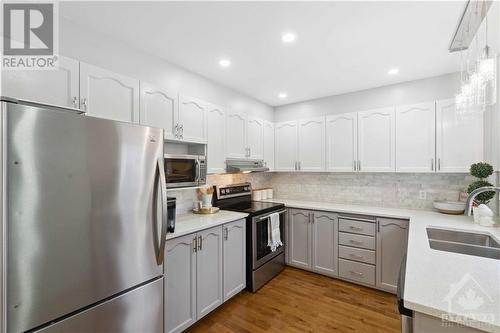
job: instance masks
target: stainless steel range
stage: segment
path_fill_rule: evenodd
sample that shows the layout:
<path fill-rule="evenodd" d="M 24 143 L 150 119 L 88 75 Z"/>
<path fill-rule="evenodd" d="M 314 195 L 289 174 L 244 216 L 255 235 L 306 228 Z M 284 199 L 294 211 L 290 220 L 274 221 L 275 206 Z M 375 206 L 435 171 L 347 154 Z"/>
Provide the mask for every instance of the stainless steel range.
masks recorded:
<path fill-rule="evenodd" d="M 285 245 L 286 217 L 284 204 L 258 201 L 251 201 L 251 194 L 252 191 L 250 183 L 244 183 L 235 185 L 215 186 L 215 197 L 214 204 L 222 209 L 240 212 L 248 213 L 246 232 L 246 240 L 247 254 L 246 258 L 247 274 L 247 290 L 254 292 L 260 288 L 283 270 L 285 266 Z M 268 228 L 269 218 L 272 213 L 278 213 L 280 216 L 280 232 L 283 245 L 278 247 L 273 253 L 268 245 Z"/>

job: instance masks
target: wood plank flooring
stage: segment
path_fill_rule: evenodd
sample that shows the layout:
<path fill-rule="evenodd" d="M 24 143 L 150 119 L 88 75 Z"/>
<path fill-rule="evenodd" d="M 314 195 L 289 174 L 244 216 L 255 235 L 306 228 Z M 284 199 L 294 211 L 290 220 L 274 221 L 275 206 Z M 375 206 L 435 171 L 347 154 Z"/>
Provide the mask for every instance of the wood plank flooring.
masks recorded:
<path fill-rule="evenodd" d="M 400 322 L 396 299 L 394 295 L 293 268 L 287 267 L 284 271 L 255 294 L 244 291 L 227 302 L 189 329 L 188 333 L 227 332 L 298 332 L 378 332 L 383 333 L 400 332 Z"/>

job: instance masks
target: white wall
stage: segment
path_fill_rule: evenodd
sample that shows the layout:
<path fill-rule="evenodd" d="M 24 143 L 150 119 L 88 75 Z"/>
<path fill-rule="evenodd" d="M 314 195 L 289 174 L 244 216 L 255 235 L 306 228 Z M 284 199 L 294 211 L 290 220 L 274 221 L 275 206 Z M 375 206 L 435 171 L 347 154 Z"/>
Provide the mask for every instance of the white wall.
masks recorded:
<path fill-rule="evenodd" d="M 62 55 L 101 67 L 157 85 L 175 91 L 235 110 L 240 110 L 261 118 L 271 121 L 273 120 L 273 108 L 254 99 L 237 92 L 154 56 L 133 48 L 121 42 L 75 24 L 61 17 L 59 24 L 59 50 Z"/>
<path fill-rule="evenodd" d="M 278 107 L 275 108 L 275 121 L 277 122 L 324 115 L 359 111 L 388 106 L 410 104 L 422 102 L 426 102 L 440 99 L 453 98 L 457 92 L 460 85 L 460 77 L 458 73 L 454 73 L 441 76 L 386 86 L 355 92 L 312 100 Z"/>

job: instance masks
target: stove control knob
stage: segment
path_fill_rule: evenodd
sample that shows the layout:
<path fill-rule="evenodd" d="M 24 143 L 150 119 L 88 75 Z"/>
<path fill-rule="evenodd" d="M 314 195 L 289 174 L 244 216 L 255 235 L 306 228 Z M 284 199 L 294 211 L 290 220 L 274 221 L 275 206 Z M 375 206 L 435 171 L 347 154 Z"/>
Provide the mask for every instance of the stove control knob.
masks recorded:
<path fill-rule="evenodd" d="M 221 194 L 225 194 L 226 192 L 226 190 L 225 189 L 221 189 Z"/>

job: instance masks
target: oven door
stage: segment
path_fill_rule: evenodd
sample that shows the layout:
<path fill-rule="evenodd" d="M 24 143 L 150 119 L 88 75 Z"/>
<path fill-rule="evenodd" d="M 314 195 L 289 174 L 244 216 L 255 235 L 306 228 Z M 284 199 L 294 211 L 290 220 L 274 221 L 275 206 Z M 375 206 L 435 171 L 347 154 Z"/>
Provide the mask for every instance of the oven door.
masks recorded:
<path fill-rule="evenodd" d="M 167 154 L 165 157 L 165 169 L 167 188 L 173 188 L 193 186 L 198 186 L 200 177 L 200 169 L 199 156 L 193 155 L 177 155 Z"/>
<path fill-rule="evenodd" d="M 286 210 L 284 209 L 277 212 L 280 216 L 280 236 L 283 246 L 279 246 L 275 252 L 272 252 L 268 244 L 268 225 L 270 222 L 269 218 L 271 213 L 254 217 L 252 219 L 252 246 L 253 268 L 254 270 L 261 266 L 276 256 L 284 252 L 285 242 L 286 214 Z"/>

